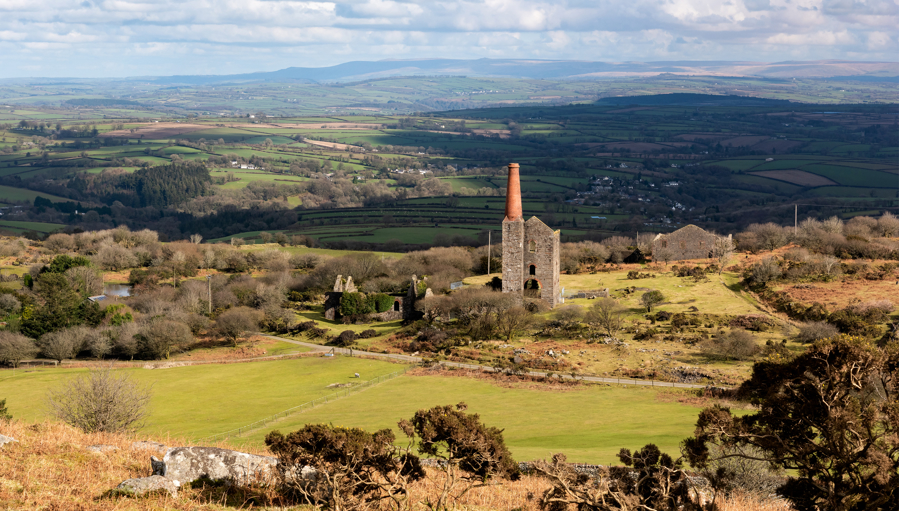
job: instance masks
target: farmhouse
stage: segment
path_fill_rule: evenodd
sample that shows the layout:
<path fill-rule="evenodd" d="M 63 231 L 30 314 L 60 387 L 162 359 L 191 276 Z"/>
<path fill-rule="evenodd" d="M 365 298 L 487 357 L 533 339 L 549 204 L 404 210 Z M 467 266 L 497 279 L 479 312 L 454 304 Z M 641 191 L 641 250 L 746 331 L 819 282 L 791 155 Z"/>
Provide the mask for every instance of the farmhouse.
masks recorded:
<path fill-rule="evenodd" d="M 502 225 L 503 261 L 502 292 L 543 299 L 553 308 L 560 300 L 560 231 L 554 231 L 537 217 L 533 217 L 525 222 L 523 218 L 518 163 L 511 163 L 508 167 L 507 193 L 505 215 Z"/>
<path fill-rule="evenodd" d="M 659 259 L 660 254 L 667 252 L 668 259 L 676 261 L 680 260 L 710 258 L 717 236 L 691 224 L 668 234 L 657 234 L 652 243 L 654 259 Z"/>

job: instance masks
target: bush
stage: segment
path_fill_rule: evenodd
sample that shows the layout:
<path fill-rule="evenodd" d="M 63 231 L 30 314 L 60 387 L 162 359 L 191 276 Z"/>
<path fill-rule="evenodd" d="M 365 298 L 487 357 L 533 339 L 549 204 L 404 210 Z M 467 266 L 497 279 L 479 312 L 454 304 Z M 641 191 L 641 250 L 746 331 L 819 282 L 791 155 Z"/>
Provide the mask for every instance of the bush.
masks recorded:
<path fill-rule="evenodd" d="M 79 351 L 83 348 L 90 334 L 90 330 L 80 327 L 72 327 L 44 334 L 38 339 L 37 343 L 44 357 L 56 360 L 59 364 L 64 360 L 74 358 Z"/>
<path fill-rule="evenodd" d="M 704 342 L 700 344 L 700 349 L 705 353 L 714 356 L 725 358 L 731 358 L 739 360 L 746 359 L 751 357 L 758 353 L 760 349 L 752 335 L 744 330 L 731 330 L 731 331 Z"/>
<path fill-rule="evenodd" d="M 407 505 L 409 483 L 423 478 L 425 474 L 418 458 L 410 453 L 411 447 L 396 447 L 394 433 L 388 428 L 372 434 L 359 429 L 313 423 L 285 436 L 276 430 L 265 436 L 265 443 L 276 457 L 284 475 L 284 486 L 289 494 L 316 505 L 325 504 L 328 509 L 370 509 L 370 504 L 385 499 L 391 500 L 396 509 L 412 509 Z M 314 468 L 316 476 L 312 481 L 299 476 L 308 467 Z"/>
<path fill-rule="evenodd" d="M 395 298 L 383 293 L 375 293 L 367 296 L 369 306 L 374 312 L 381 313 L 391 310 L 395 301 Z"/>
<path fill-rule="evenodd" d="M 362 339 L 366 339 L 370 338 L 375 337 L 378 335 L 375 329 L 367 329 L 365 330 L 364 330 L 358 334 L 358 338 Z"/>
<path fill-rule="evenodd" d="M 752 267 L 751 272 L 751 280 L 753 284 L 764 285 L 781 277 L 782 273 L 781 267 L 777 263 L 777 261 L 770 257 L 764 259 Z"/>
<path fill-rule="evenodd" d="M 823 339 L 827 339 L 839 335 L 839 329 L 833 325 L 826 322 L 816 321 L 811 321 L 800 326 L 797 338 L 798 342 L 811 343 Z"/>
<path fill-rule="evenodd" d="M 354 331 L 348 330 L 343 331 L 337 336 L 328 344 L 331 345 L 341 347 L 349 347 L 355 345 L 355 341 L 357 337 Z"/>
<path fill-rule="evenodd" d="M 12 421 L 12 415 L 8 411 L 6 404 L 6 399 L 2 399 L 0 402 L 0 421 L 7 422 Z"/>
<path fill-rule="evenodd" d="M 49 393 L 48 402 L 52 415 L 62 421 L 87 433 L 113 433 L 138 429 L 148 414 L 147 408 L 151 397 L 150 389 L 131 380 L 127 372 L 115 372 L 108 368 L 93 371 L 68 381 Z"/>

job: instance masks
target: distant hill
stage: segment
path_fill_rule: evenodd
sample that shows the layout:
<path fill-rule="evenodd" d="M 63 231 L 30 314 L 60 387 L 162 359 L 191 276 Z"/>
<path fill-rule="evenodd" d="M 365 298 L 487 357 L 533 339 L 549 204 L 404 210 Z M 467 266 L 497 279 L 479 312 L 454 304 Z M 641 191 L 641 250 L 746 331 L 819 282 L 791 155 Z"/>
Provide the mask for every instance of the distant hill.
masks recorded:
<path fill-rule="evenodd" d="M 609 105 L 650 105 L 654 106 L 661 105 L 684 106 L 765 106 L 788 105 L 791 101 L 783 100 L 729 95 L 725 96 L 689 93 L 673 93 L 657 95 L 608 97 L 600 99 L 595 103 Z"/>
<path fill-rule="evenodd" d="M 489 59 L 467 60 L 439 59 L 410 60 L 356 61 L 329 67 L 314 68 L 292 67 L 276 71 L 228 75 L 189 75 L 149 78 L 157 83 L 174 84 L 192 84 L 271 82 L 295 81 L 306 82 L 341 82 L 365 80 L 395 76 L 435 76 L 506 77 L 540 79 L 594 79 L 657 75 L 665 73 L 686 75 L 723 76 L 755 76 L 769 78 L 832 78 L 893 81 L 899 77 L 899 62 L 816 61 L 771 63 L 719 61 L 625 62 L 620 63 L 552 60 L 509 60 Z"/>

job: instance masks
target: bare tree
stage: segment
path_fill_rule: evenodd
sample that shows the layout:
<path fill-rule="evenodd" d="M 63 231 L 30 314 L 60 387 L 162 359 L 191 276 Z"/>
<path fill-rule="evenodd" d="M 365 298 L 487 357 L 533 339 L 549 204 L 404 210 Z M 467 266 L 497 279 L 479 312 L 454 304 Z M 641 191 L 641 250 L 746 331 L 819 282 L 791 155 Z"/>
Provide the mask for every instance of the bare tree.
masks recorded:
<path fill-rule="evenodd" d="M 528 329 L 534 322 L 534 316 L 525 308 L 520 306 L 516 306 L 501 312 L 497 314 L 496 323 L 496 329 L 506 338 L 507 342 L 511 341 L 512 337 Z"/>
<path fill-rule="evenodd" d="M 144 325 L 138 337 L 139 350 L 154 358 L 169 358 L 172 352 L 178 350 L 192 341 L 193 337 L 189 327 L 183 323 L 176 321 L 159 318 Z"/>
<path fill-rule="evenodd" d="M 190 236 L 190 241 L 195 244 L 199 244 L 202 242 L 203 236 L 199 234 L 194 234 Z"/>
<path fill-rule="evenodd" d="M 46 357 L 55 360 L 60 363 L 64 360 L 74 358 L 76 354 L 80 351 L 86 342 L 89 329 L 82 327 L 73 327 L 50 332 L 45 334 L 40 337 L 37 342 L 42 354 Z"/>
<path fill-rule="evenodd" d="M 0 331 L 0 361 L 8 364 L 17 367 L 22 360 L 33 358 L 39 353 L 39 349 L 32 339 L 17 333 L 6 331 Z"/>
<path fill-rule="evenodd" d="M 735 249 L 735 245 L 731 237 L 718 236 L 715 240 L 713 248 L 713 256 L 717 262 L 719 275 L 723 272 L 724 268 L 732 257 Z"/>
<path fill-rule="evenodd" d="M 65 382 L 48 394 L 48 404 L 52 415 L 66 423 L 80 429 L 86 433 L 103 432 L 120 432 L 138 429 L 148 414 L 147 407 L 151 397 L 151 388 L 133 381 L 126 372 L 115 372 L 110 368 L 94 370 Z"/>
<path fill-rule="evenodd" d="M 614 298 L 599 298 L 588 311 L 585 317 L 585 321 L 589 324 L 595 325 L 606 332 L 607 336 L 614 337 L 623 326 L 623 314 L 625 310 Z"/>
<path fill-rule="evenodd" d="M 216 329 L 223 337 L 227 339 L 236 347 L 240 339 L 249 334 L 258 331 L 259 325 L 262 318 L 262 312 L 246 307 L 237 307 L 226 311 L 219 316 L 216 321 Z"/>

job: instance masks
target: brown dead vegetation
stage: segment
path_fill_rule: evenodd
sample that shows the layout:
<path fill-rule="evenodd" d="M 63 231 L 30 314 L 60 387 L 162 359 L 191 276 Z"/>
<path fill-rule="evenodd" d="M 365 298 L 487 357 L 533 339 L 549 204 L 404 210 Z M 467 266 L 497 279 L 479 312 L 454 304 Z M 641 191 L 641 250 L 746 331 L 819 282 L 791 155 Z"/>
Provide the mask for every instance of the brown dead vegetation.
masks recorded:
<path fill-rule="evenodd" d="M 194 445 L 180 438 L 147 438 L 141 435 L 101 434 L 86 434 L 63 424 L 48 422 L 33 424 L 14 421 L 10 423 L 0 423 L 0 433 L 18 439 L 17 443 L 8 444 L 0 448 L 0 508 L 23 510 L 136 511 L 164 509 L 178 510 L 269 509 L 313 509 L 306 506 L 297 507 L 281 499 L 272 488 L 244 488 L 222 485 L 181 488 L 178 497 L 174 499 L 166 495 L 153 495 L 141 498 L 113 497 L 108 495 L 109 491 L 126 479 L 151 475 L 149 456 L 162 454 L 144 449 L 132 449 L 132 442 L 143 440 L 157 441 L 169 447 Z M 550 487 L 544 478 L 526 474 L 518 480 L 472 488 L 457 504 L 456 509 L 464 511 L 486 511 L 510 509 L 525 511 L 538 511 L 538 497 Z M 790 511 L 791 507 L 782 501 L 772 500 L 764 501 L 748 495 L 734 495 L 722 500 L 720 496 L 721 511 Z M 427 478 L 410 485 L 410 501 L 423 503 L 427 496 L 437 494 L 443 485 L 444 472 L 426 468 Z M 92 445 L 109 445 L 117 449 L 93 454 L 86 448 Z M 244 445 L 243 451 L 260 455 L 272 455 L 267 450 Z M 224 442 L 209 446 L 229 448 Z"/>

